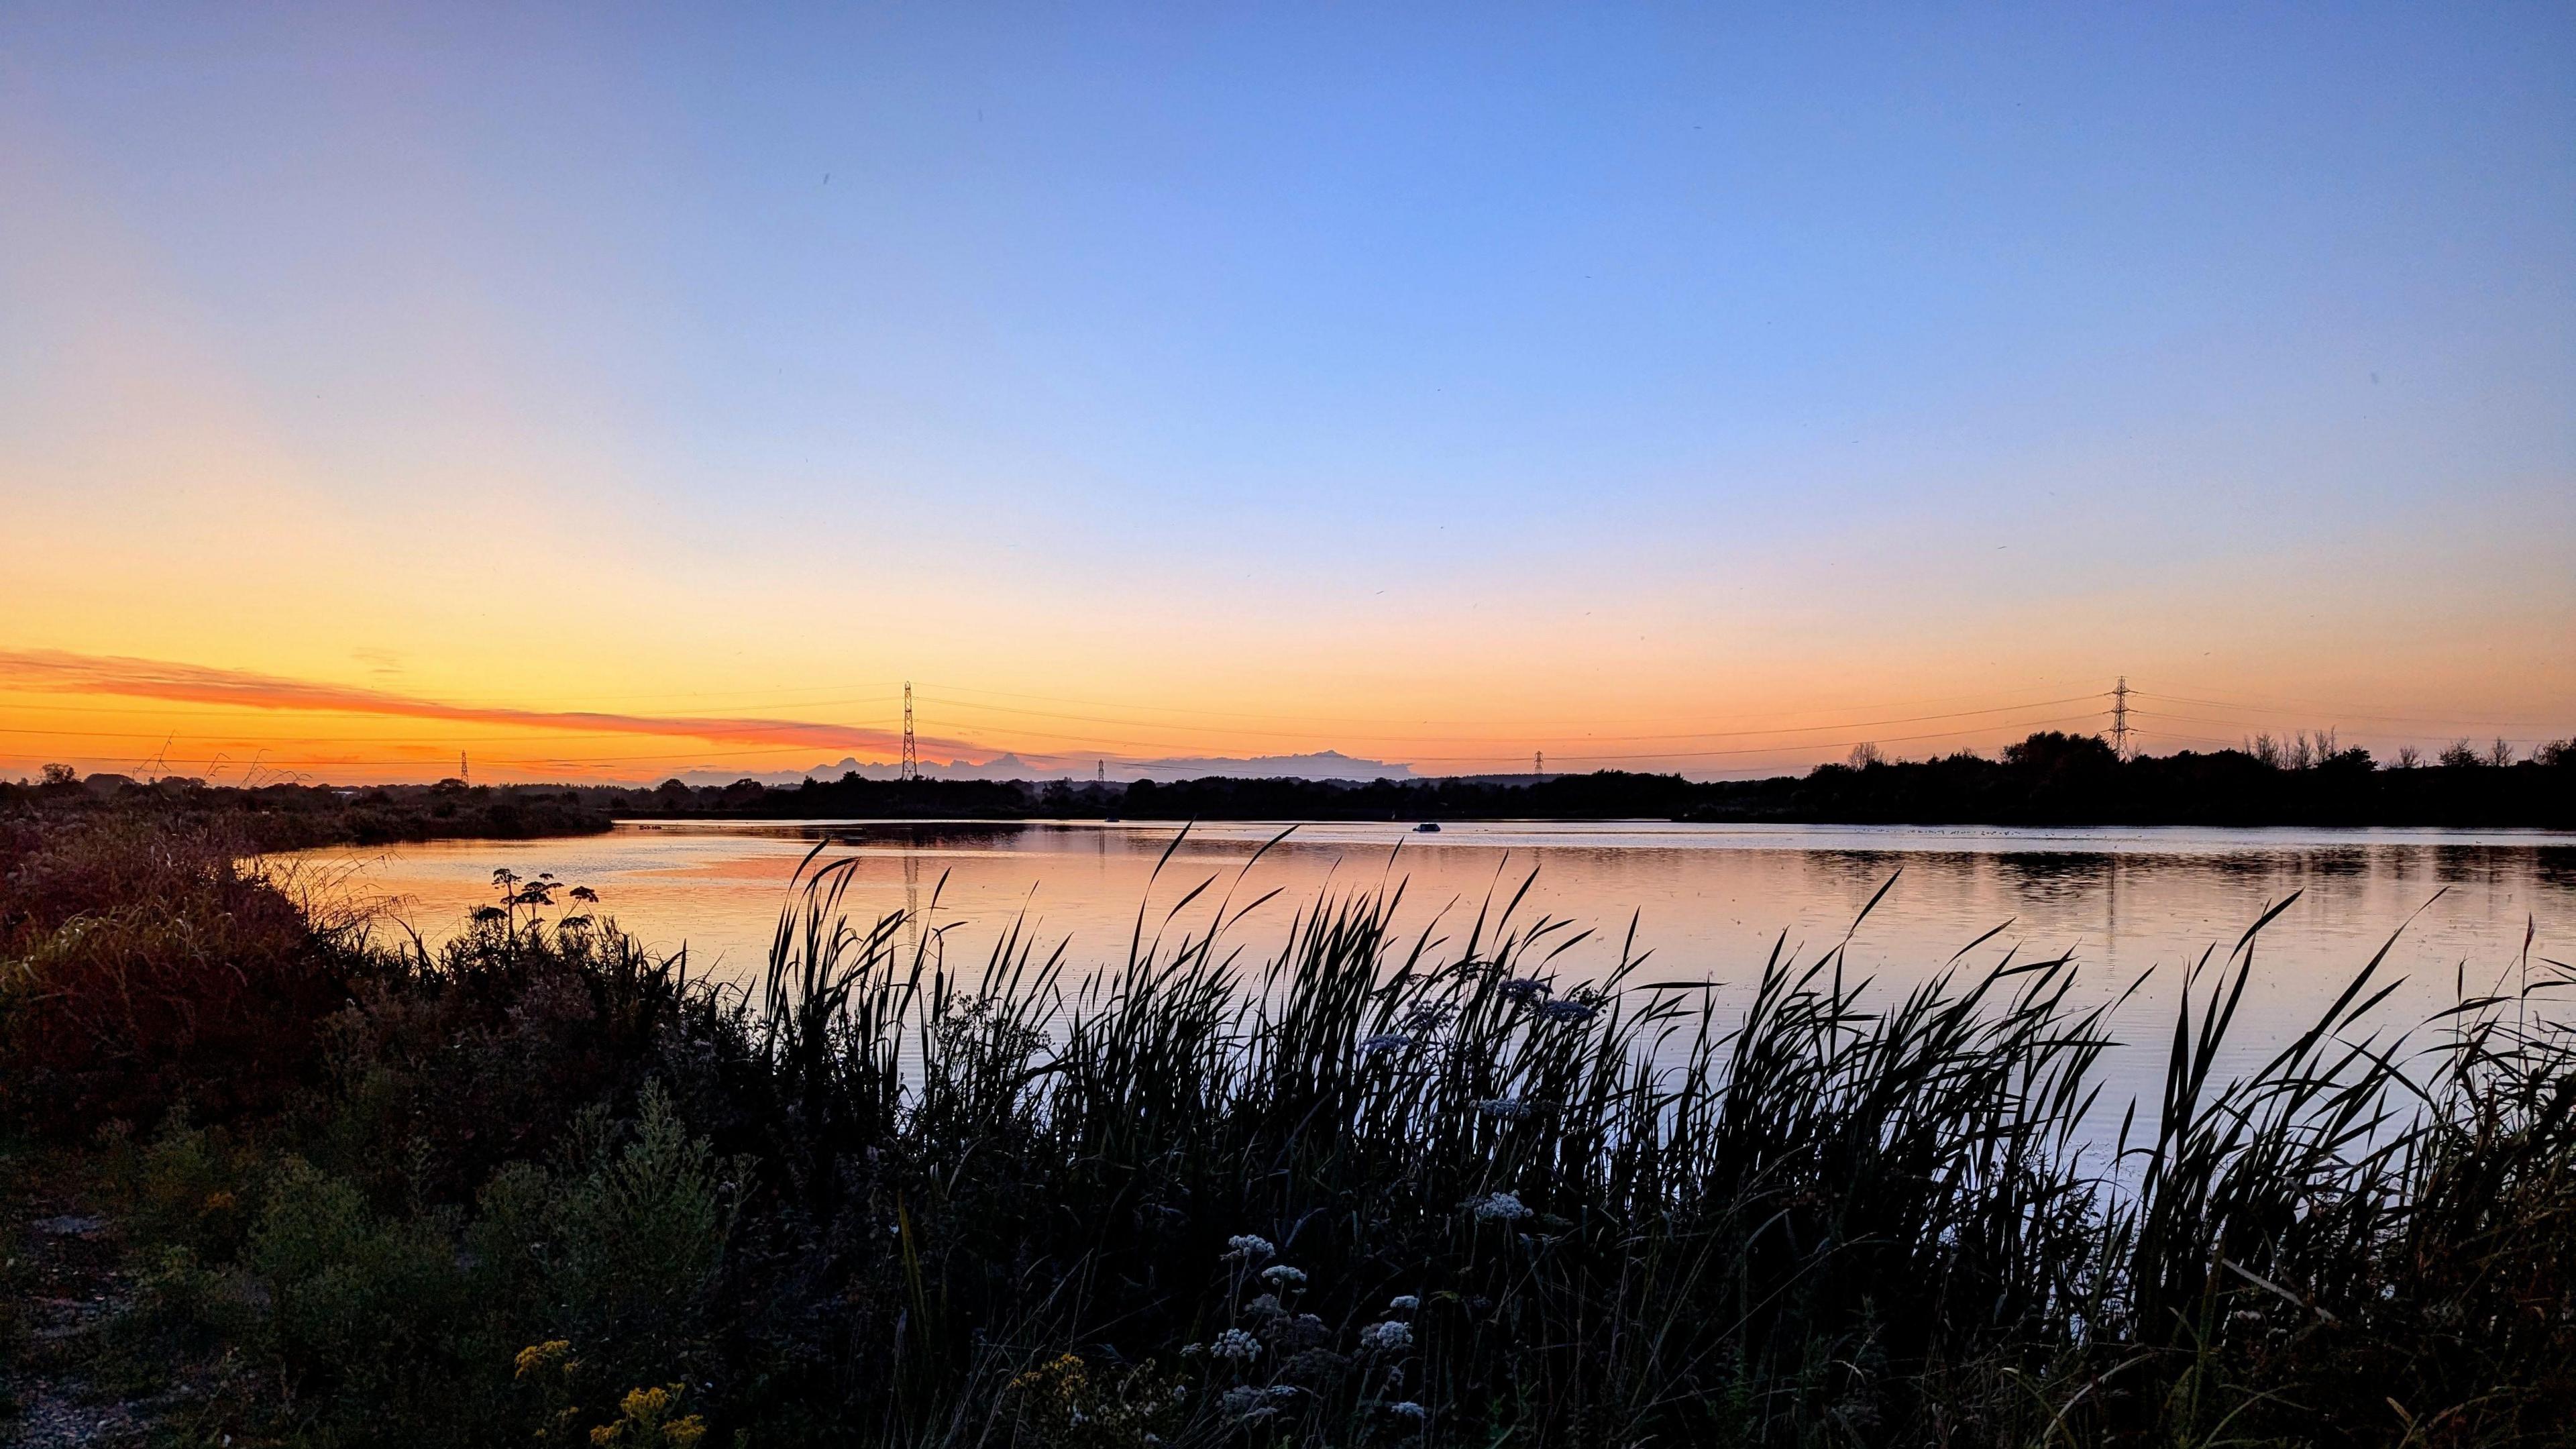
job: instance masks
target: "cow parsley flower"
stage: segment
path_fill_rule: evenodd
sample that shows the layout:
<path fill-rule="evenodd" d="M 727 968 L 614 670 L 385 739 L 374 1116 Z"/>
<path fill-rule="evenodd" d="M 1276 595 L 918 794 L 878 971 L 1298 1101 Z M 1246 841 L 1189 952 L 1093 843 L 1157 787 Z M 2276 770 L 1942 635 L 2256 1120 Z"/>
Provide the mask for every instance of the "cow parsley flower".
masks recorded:
<path fill-rule="evenodd" d="M 1238 1363 L 1249 1363 L 1258 1359 L 1262 1351 L 1262 1345 L 1250 1332 L 1236 1328 L 1229 1328 L 1219 1332 L 1209 1346 L 1209 1350 L 1215 1357 Z"/>
<path fill-rule="evenodd" d="M 1413 1340 L 1411 1327 L 1402 1321 L 1388 1320 L 1364 1328 L 1359 1335 L 1360 1344 L 1365 1348 L 1383 1352 L 1398 1352 L 1410 1347 Z"/>
<path fill-rule="evenodd" d="M 1281 1290 L 1303 1287 L 1307 1281 L 1307 1273 L 1292 1266 L 1281 1264 L 1264 1269 L 1259 1276 Z"/>
<path fill-rule="evenodd" d="M 1400 1051 L 1412 1045 L 1413 1037 L 1401 1032 L 1390 1032 L 1372 1035 L 1359 1042 L 1359 1051 L 1372 1056 L 1388 1052 Z"/>
<path fill-rule="evenodd" d="M 1268 1240 L 1257 1235 L 1243 1234 L 1228 1238 L 1228 1252 L 1223 1256 L 1227 1260 L 1240 1260 L 1248 1262 L 1263 1261 L 1275 1255 L 1275 1248 Z"/>
<path fill-rule="evenodd" d="M 1481 1221 L 1516 1222 L 1535 1216 L 1533 1210 L 1524 1205 L 1514 1193 L 1496 1192 L 1473 1204 L 1474 1215 Z"/>
<path fill-rule="evenodd" d="M 1409 1400 L 1390 1403 L 1385 1406 L 1387 1411 L 1399 1417 L 1416 1422 L 1423 1422 L 1427 1417 L 1427 1411 L 1423 1405 Z"/>
<path fill-rule="evenodd" d="M 1553 1022 L 1578 1023 L 1588 1021 L 1598 1013 L 1599 1007 L 1588 1003 L 1569 999 L 1545 1002 L 1538 1007 L 1538 1013 L 1542 1019 Z"/>
<path fill-rule="evenodd" d="M 1510 1098 L 1496 1098 L 1481 1101 L 1476 1104 L 1478 1111 L 1487 1117 L 1499 1121 L 1514 1122 L 1526 1119 L 1531 1113 L 1531 1106 L 1526 1101 Z"/>
<path fill-rule="evenodd" d="M 1388 1306 L 1390 1311 L 1399 1312 L 1408 1312 L 1418 1310 L 1420 1306 L 1419 1296 L 1407 1294 L 1397 1296 L 1391 1299 Z"/>

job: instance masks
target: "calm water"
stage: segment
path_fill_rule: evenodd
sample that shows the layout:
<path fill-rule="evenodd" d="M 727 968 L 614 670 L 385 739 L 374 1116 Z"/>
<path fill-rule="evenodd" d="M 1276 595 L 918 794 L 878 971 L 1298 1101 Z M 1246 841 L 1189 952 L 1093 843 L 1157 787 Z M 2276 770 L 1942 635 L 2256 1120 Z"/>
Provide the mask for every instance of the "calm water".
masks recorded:
<path fill-rule="evenodd" d="M 2387 1010 L 2410 1022 L 2451 1001 L 2461 979 L 2472 992 L 2515 979 L 2527 925 L 2537 933 L 2531 957 L 2576 961 L 2576 835 L 2508 832 L 1732 826 L 1637 823 L 1460 823 L 1428 836 L 1395 824 L 1304 824 L 1245 873 L 1254 851 L 1282 827 L 1239 823 L 1197 826 L 1153 879 L 1177 828 L 1160 824 L 692 823 L 623 825 L 604 837 L 528 842 L 441 842 L 373 852 L 307 852 L 297 863 L 440 939 L 492 895 L 496 866 L 592 886 L 620 925 L 661 947 L 688 946 L 694 968 L 740 979 L 757 973 L 791 870 L 819 838 L 861 861 L 849 901 L 854 916 L 908 909 L 943 927 L 950 959 L 980 962 L 996 933 L 1024 911 L 1043 940 L 1069 939 L 1076 963 L 1121 960 L 1143 904 L 1148 935 L 1192 886 L 1217 881 L 1170 929 L 1200 930 L 1228 885 L 1238 905 L 1276 887 L 1280 897 L 1244 920 L 1234 939 L 1267 952 L 1281 942 L 1292 908 L 1325 889 L 1407 880 L 1406 914 L 1416 927 L 1442 913 L 1460 935 L 1489 893 L 1503 900 L 1536 868 L 1522 914 L 1566 916 L 1600 932 L 1560 963 L 1576 974 L 1609 964 L 1633 912 L 1650 979 L 1715 980 L 1724 999 L 1741 997 L 1779 933 L 1807 954 L 1831 946 L 1890 875 L 1903 874 L 1853 938 L 1852 967 L 1894 987 L 1917 982 L 1992 927 L 2006 927 L 1966 959 L 1972 964 L 2073 952 L 2087 999 L 2110 998 L 2155 971 L 2122 1017 L 2126 1036 L 2151 1043 L 2168 1031 L 2181 969 L 2213 943 L 2221 956 L 2270 903 L 2300 897 L 2262 936 L 2236 1051 L 2241 1060 L 2309 1022 L 2392 932 L 2405 928 L 2390 963 L 2408 979 Z"/>

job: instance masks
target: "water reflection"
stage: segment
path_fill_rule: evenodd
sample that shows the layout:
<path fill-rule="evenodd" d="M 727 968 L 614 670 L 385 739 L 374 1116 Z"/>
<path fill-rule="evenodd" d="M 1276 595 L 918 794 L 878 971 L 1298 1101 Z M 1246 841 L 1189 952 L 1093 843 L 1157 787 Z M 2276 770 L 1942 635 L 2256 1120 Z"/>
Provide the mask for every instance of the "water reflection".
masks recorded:
<path fill-rule="evenodd" d="M 1892 989 L 1915 984 L 1985 932 L 2005 924 L 1966 964 L 2071 952 L 2080 965 L 2078 1006 L 2112 999 L 2152 972 L 2124 1028 L 2151 1042 L 2167 1027 L 2179 972 L 2213 943 L 2222 953 L 2268 905 L 2299 895 L 2260 943 L 2237 1051 L 2247 1056 L 2308 1023 L 2394 930 L 2414 919 L 2389 962 L 2405 980 L 2387 1012 L 2414 1019 L 2451 1001 L 2458 980 L 2474 991 L 2509 978 L 2529 920 L 2545 954 L 2568 960 L 2576 929 L 2576 848 L 2567 836 L 2503 833 L 1823 828 L 1605 824 L 1460 824 L 1425 839 L 1399 825 L 1304 825 L 1261 858 L 1240 900 L 1276 887 L 1279 897 L 1244 920 L 1238 938 L 1254 955 L 1278 945 L 1295 909 L 1323 893 L 1406 885 L 1407 925 L 1462 932 L 1480 904 L 1504 900 L 1536 868 L 1524 910 L 1600 928 L 1560 964 L 1578 974 L 1607 966 L 1633 911 L 1659 977 L 1711 980 L 1722 1002 L 1739 1003 L 1776 936 L 1811 954 L 1841 938 L 1865 903 L 1900 869 L 1903 875 L 1854 937 L 1851 964 Z M 639 826 L 584 840 L 415 844 L 363 857 L 355 879 L 435 939 L 488 894 L 491 869 L 546 870 L 601 891 L 604 910 L 651 942 L 688 946 L 697 967 L 740 975 L 758 967 L 787 877 L 818 841 L 860 860 L 848 900 L 853 913 L 912 912 L 907 947 L 933 928 L 933 945 L 975 957 L 1023 912 L 1042 939 L 1068 937 L 1077 964 L 1121 958 L 1141 906 L 1164 912 L 1197 885 L 1239 873 L 1281 826 L 1229 823 L 1195 828 L 1155 873 L 1176 832 L 1171 826 L 998 822 L 844 822 Z M 1211 890 L 1170 928 L 1201 930 L 1219 892 Z"/>

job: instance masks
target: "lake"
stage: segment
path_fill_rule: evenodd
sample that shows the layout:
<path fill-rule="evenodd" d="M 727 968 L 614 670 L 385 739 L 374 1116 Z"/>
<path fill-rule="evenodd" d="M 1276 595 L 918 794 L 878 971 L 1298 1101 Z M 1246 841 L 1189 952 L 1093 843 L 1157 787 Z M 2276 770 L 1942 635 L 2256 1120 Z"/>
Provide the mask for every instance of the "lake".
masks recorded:
<path fill-rule="evenodd" d="M 819 839 L 860 861 L 848 901 L 854 916 L 906 910 L 943 935 L 950 961 L 979 964 L 995 936 L 1024 912 L 1042 941 L 1068 940 L 1076 964 L 1122 960 L 1143 907 L 1148 936 L 1192 887 L 1216 881 L 1169 929 L 1203 930 L 1216 898 L 1281 893 L 1244 920 L 1232 937 L 1264 954 L 1281 944 L 1292 910 L 1322 892 L 1406 882 L 1405 919 L 1461 934 L 1489 895 L 1500 904 L 1536 869 L 1522 914 L 1567 917 L 1598 931 L 1559 963 L 1572 976 L 1610 965 L 1633 913 L 1650 980 L 1713 980 L 1728 1003 L 1743 998 L 1778 936 L 1803 955 L 1832 946 L 1891 875 L 1897 882 L 1852 937 L 1851 968 L 1896 989 L 1922 980 L 1987 931 L 2004 928 L 1963 960 L 1972 966 L 2072 952 L 2085 1002 L 2112 998 L 2155 972 L 2122 1013 L 2123 1036 L 2148 1044 L 2112 1066 L 2124 1081 L 2158 1064 L 2182 970 L 2213 944 L 2221 957 L 2270 904 L 2298 898 L 2263 934 L 2231 1057 L 2241 1062 L 2309 1023 L 2392 933 L 2404 929 L 2386 969 L 2407 978 L 2384 1017 L 2410 1024 L 2455 998 L 2515 980 L 2529 928 L 2535 975 L 2545 957 L 2576 961 L 2576 834 L 2513 832 L 1694 825 L 1659 822 L 1463 822 L 1426 836 L 1399 824 L 1304 823 L 1245 870 L 1283 825 L 1230 822 L 1196 825 L 1155 875 L 1178 826 L 1095 822 L 624 822 L 608 835 L 553 840 L 444 842 L 288 856 L 307 876 L 408 922 L 434 943 L 495 897 L 491 871 L 544 872 L 600 892 L 600 912 L 655 946 L 688 949 L 693 969 L 743 981 L 757 976 L 791 871 Z"/>

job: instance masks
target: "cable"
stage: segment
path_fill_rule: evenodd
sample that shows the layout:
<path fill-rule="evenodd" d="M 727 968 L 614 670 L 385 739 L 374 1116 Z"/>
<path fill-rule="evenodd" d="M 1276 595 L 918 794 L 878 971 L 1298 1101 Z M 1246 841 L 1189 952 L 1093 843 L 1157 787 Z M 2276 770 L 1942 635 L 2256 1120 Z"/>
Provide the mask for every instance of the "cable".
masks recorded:
<path fill-rule="evenodd" d="M 1737 738 L 1873 728 L 1882 725 L 1964 718 L 2042 708 L 2085 701 L 2100 696 L 2090 694 L 1971 710 L 1874 720 L 1846 721 L 1822 724 L 1719 731 L 1678 731 L 1633 735 L 1585 735 L 1580 738 L 1613 743 L 1658 740 Z M 940 702 L 1030 716 L 1129 727 L 1184 729 L 1192 727 L 1179 725 L 1164 726 L 1146 722 L 979 705 L 932 696 Z M 1511 736 L 1488 736 L 1513 742 L 1575 738 L 1567 734 L 1527 730 Z M 1229 728 L 1228 733 L 1311 739 L 1315 732 Z M 1413 738 L 1344 733 L 1342 739 L 1400 741 Z M 1453 736 L 1443 742 L 1456 742 Z"/>
<path fill-rule="evenodd" d="M 2555 727 L 2552 721 L 2536 719 L 2480 719 L 2460 717 L 2381 714 L 2352 707 L 2294 701 L 2280 705 L 2164 694 L 2159 692 L 2133 689 L 2132 694 L 2185 704 L 2270 714 L 2290 715 L 2305 711 L 2322 711 L 2382 722 L 2436 724 L 2445 726 L 2472 725 L 2483 727 L 2536 727 L 2546 729 Z"/>

